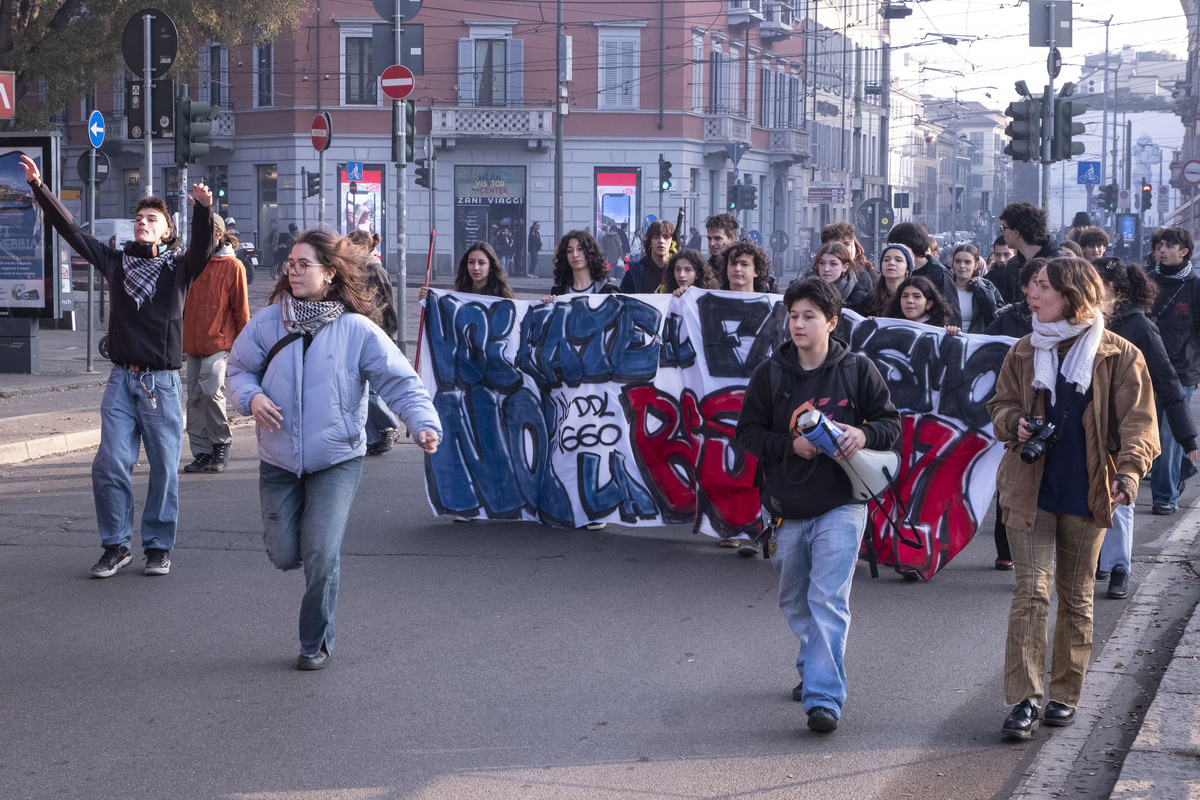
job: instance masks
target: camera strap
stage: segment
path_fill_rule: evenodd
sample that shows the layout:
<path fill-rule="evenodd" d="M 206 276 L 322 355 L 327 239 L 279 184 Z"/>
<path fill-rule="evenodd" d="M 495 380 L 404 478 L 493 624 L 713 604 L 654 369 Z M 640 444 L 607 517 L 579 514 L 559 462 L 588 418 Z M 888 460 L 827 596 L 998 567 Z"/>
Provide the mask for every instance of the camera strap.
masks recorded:
<path fill-rule="evenodd" d="M 1074 383 L 1068 383 L 1068 389 L 1067 396 L 1061 410 L 1060 418 L 1060 422 L 1067 419 L 1071 409 L 1071 405 L 1075 395 L 1079 394 L 1077 387 Z M 1036 387 L 1034 394 L 1029 417 L 1031 420 L 1036 418 L 1036 414 L 1039 398 L 1045 390 Z M 1043 402 L 1043 419 L 1049 422 L 1049 400 Z"/>

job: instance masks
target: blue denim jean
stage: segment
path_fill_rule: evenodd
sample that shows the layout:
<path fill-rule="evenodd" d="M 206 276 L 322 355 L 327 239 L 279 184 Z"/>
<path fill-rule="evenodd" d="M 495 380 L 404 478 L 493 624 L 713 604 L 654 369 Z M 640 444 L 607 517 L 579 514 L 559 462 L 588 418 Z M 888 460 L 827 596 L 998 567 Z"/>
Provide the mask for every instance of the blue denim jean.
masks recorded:
<path fill-rule="evenodd" d="M 302 655 L 315 657 L 323 646 L 330 654 L 334 647 L 334 611 L 340 579 L 340 550 L 350 510 L 362 474 L 362 458 L 358 457 L 319 471 L 300 475 L 260 461 L 260 498 L 264 528 L 264 541 L 269 559 L 274 566 L 285 571 L 304 566 L 306 585 L 300 608 L 299 633 Z"/>
<path fill-rule="evenodd" d="M 370 390 L 369 395 L 365 428 L 366 440 L 368 444 L 379 441 L 382 436 L 382 431 L 388 428 L 397 428 L 400 420 L 390 410 L 374 390 Z"/>
<path fill-rule="evenodd" d="M 802 704 L 806 714 L 816 707 L 826 707 L 838 718 L 846 698 L 845 647 L 850 622 L 849 595 L 866 521 L 866 505 L 844 505 L 815 518 L 800 520 L 784 520 L 774 534 L 776 548 L 771 561 L 779 575 L 779 607 L 800 644 L 795 666 L 803 683 Z"/>
<path fill-rule="evenodd" d="M 1151 478 L 1152 503 L 1156 505 L 1177 508 L 1179 492 L 1177 486 L 1183 472 L 1182 462 L 1187 456 L 1181 445 L 1176 441 L 1167 417 L 1163 412 L 1160 404 L 1158 408 L 1158 417 L 1161 453 L 1153 463 Z M 1184 386 L 1183 391 L 1185 399 L 1190 403 L 1195 386 Z"/>
<path fill-rule="evenodd" d="M 92 481 L 98 528 L 103 546 L 128 543 L 132 536 L 135 506 L 132 487 L 132 474 L 140 449 L 144 446 L 149 467 L 147 499 L 142 514 L 141 535 L 143 548 L 174 549 L 178 519 L 178 473 L 184 434 L 180 376 L 178 371 L 133 372 L 115 365 L 110 373 L 101 404 L 101 441 L 92 465 Z"/>
<path fill-rule="evenodd" d="M 1118 505 L 1113 513 L 1113 527 L 1107 530 L 1099 555 L 1098 569 L 1109 573 L 1116 564 L 1122 564 L 1128 572 L 1131 568 L 1131 562 L 1134 521 L 1134 507 L 1130 505 Z"/>

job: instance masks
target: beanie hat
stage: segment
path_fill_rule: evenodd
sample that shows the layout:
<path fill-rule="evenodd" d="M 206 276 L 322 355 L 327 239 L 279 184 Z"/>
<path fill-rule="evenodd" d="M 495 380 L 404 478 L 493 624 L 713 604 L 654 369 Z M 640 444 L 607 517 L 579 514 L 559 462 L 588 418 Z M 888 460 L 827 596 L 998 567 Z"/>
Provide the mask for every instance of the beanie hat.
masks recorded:
<path fill-rule="evenodd" d="M 909 247 L 905 245 L 897 243 L 889 243 L 880 251 L 880 264 L 882 264 L 883 256 L 890 250 L 894 249 L 902 253 L 907 265 L 907 271 L 910 276 L 913 272 L 915 267 L 913 254 Z"/>

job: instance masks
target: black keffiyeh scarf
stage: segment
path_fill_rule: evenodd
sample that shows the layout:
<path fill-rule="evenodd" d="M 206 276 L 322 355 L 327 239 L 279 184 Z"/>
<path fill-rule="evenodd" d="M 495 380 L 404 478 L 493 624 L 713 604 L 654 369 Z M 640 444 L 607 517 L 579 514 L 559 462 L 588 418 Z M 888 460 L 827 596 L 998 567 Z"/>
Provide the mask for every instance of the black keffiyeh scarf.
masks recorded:
<path fill-rule="evenodd" d="M 138 309 L 154 295 L 158 279 L 164 267 L 173 271 L 177 260 L 183 251 L 177 249 L 168 251 L 156 257 L 138 257 L 125 252 L 122 256 L 122 264 L 124 276 L 123 284 L 126 292 L 134 301 Z"/>
<path fill-rule="evenodd" d="M 327 324 L 340 316 L 345 310 L 344 304 L 339 301 L 302 301 L 289 294 L 285 294 L 281 304 L 282 324 L 287 331 L 314 334 Z"/>

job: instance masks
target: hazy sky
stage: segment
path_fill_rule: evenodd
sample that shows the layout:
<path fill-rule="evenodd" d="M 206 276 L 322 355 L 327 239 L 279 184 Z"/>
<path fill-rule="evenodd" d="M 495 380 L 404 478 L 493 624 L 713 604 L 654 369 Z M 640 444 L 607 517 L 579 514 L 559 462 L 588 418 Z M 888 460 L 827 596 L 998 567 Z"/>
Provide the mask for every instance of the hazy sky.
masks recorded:
<path fill-rule="evenodd" d="M 892 71 L 903 89 L 948 98 L 976 100 L 1001 110 L 1015 97 L 1014 82 L 1023 78 L 1036 94 L 1047 81 L 1046 62 L 1047 48 L 1029 48 L 1029 7 L 1028 2 L 984 0 L 919 0 L 909 3 L 914 12 L 907 18 L 891 21 Z M 1186 28 L 1180 0 L 1082 0 L 1073 4 L 1073 47 L 1061 50 L 1064 69 L 1054 85 L 1077 78 L 1085 55 L 1104 52 L 1105 25 L 1083 20 L 1112 20 L 1110 27 L 1110 53 L 1117 54 L 1126 43 L 1140 50 L 1169 50 L 1181 58 L 1186 58 Z M 954 37 L 980 37 L 975 41 L 962 40 L 956 45 L 947 45 L 928 33 Z M 904 48 L 921 41 L 936 43 Z"/>

